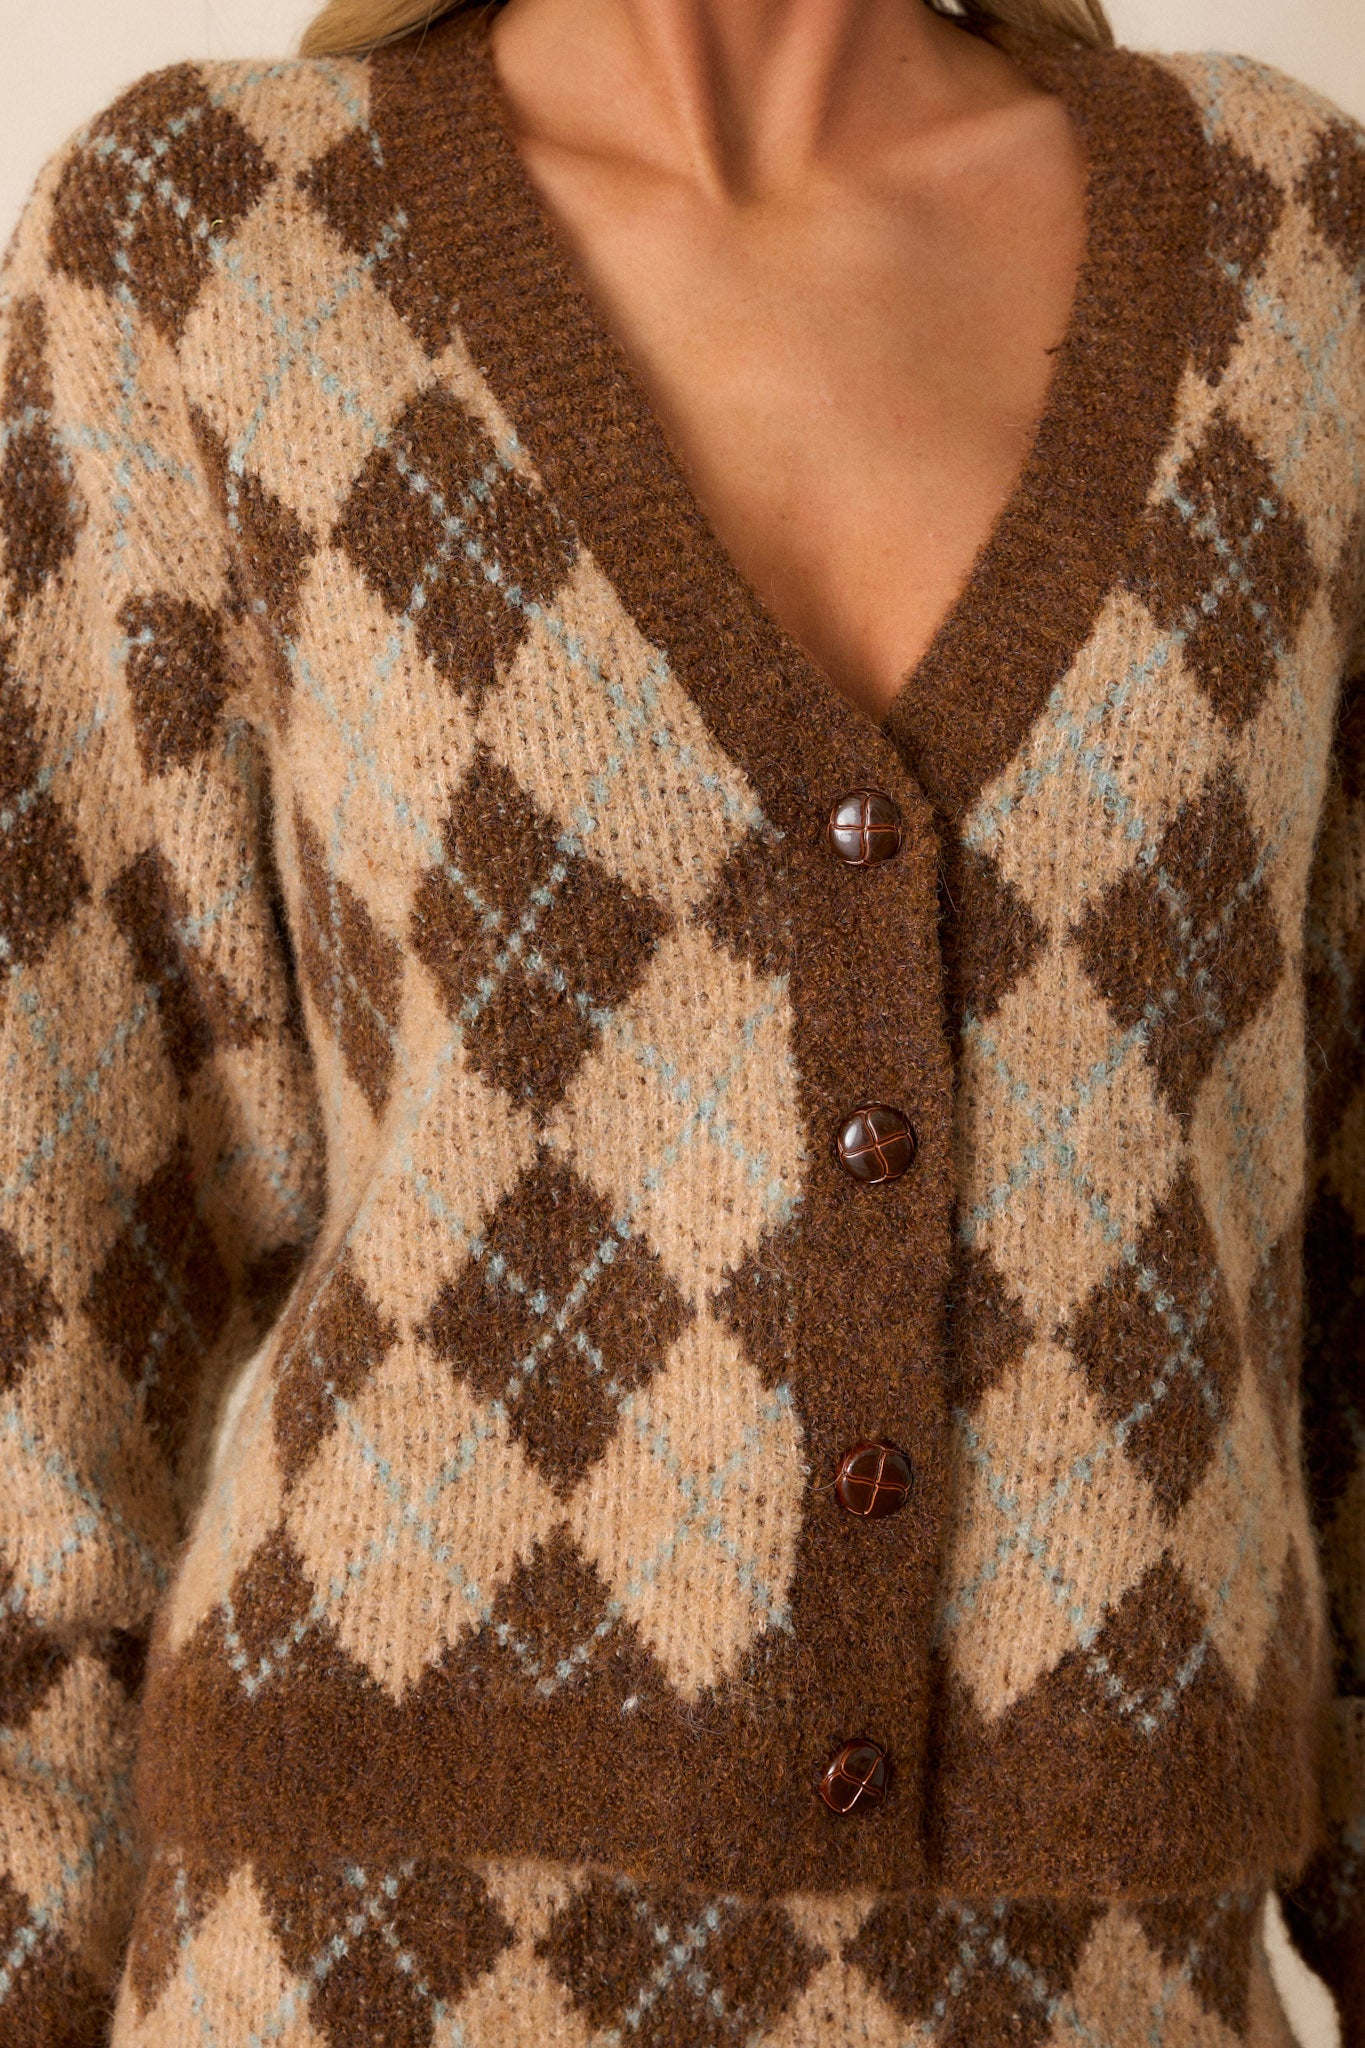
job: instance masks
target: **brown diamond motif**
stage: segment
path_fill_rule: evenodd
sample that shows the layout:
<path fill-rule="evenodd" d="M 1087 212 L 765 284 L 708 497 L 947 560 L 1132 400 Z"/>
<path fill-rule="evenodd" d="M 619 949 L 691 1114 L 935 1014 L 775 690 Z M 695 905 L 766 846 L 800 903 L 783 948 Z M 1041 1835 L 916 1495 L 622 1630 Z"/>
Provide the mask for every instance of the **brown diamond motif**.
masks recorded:
<path fill-rule="evenodd" d="M 352 129 L 297 178 L 297 185 L 344 246 L 370 266 L 370 274 L 429 355 L 437 354 L 450 340 L 453 321 L 452 300 L 442 281 L 458 261 L 448 246 L 431 252 L 420 246 L 421 228 L 410 221 L 395 235 L 393 186 L 381 173 L 380 151 L 372 130 Z M 459 222 L 451 218 L 452 235 L 458 232 Z M 402 135 L 395 139 L 401 154 Z M 400 182 L 403 168 L 395 166 Z"/>
<path fill-rule="evenodd" d="M 76 838 L 50 795 L 34 786 L 40 769 L 38 750 L 7 666 L 6 649 L 0 644 L 0 848 L 0 946 L 16 964 L 31 966 L 41 959 L 54 936 L 89 892 Z"/>
<path fill-rule="evenodd" d="M 5 1872 L 0 1871 L 0 1951 L 14 1975 L 6 2031 L 17 2048 L 39 2048 L 43 2037 L 35 2030 L 39 2021 L 47 2038 L 60 2041 L 64 2048 L 101 2048 L 108 2037 L 108 1995 L 105 1983 L 92 1974 L 64 1937 L 53 1913 L 43 1915 L 46 1925 L 37 1922 L 33 1903 Z M 18 2016 L 18 2034 L 8 2024 L 8 2018 Z"/>
<path fill-rule="evenodd" d="M 231 1294 L 229 1279 L 195 1204 L 195 1175 L 188 1144 L 182 1139 L 171 1157 L 132 1197 L 127 1221 L 88 1290 L 84 1306 L 101 1341 L 132 1386 L 143 1389 L 147 1420 L 169 1459 L 180 1447 L 202 1373 L 202 1359 L 226 1324 Z"/>
<path fill-rule="evenodd" d="M 1255 879 L 1258 851 L 1237 778 L 1227 769 L 1170 824 L 1151 861 L 1128 872 L 1082 919 L 1074 931 L 1087 972 L 1124 1031 L 1143 1025 L 1147 1052 L 1165 1096 L 1188 1133 L 1198 1091 L 1220 1048 L 1249 1022 L 1273 992 L 1283 971 L 1283 955 L 1265 883 Z"/>
<path fill-rule="evenodd" d="M 555 1915 L 535 1950 L 595 2029 L 629 2028 L 629 2037 L 643 2048 L 738 2048 L 767 2032 L 805 1987 L 820 1958 L 777 1902 L 751 1903 L 679 1888 L 655 1889 L 604 1874 L 591 1876 Z"/>
<path fill-rule="evenodd" d="M 11 643 L 6 639 L 0 639 L 0 803 L 10 810 L 16 798 L 21 798 L 39 772 L 41 757 L 30 719 L 26 711 L 11 663 Z"/>
<path fill-rule="evenodd" d="M 18 1583 L 13 1568 L 0 1556 L 0 1725 L 17 1731 L 46 1696 L 68 1664 L 71 1653 L 49 1626 L 36 1625 L 26 1610 L 26 1589 Z"/>
<path fill-rule="evenodd" d="M 1017 2042 L 1024 2048 L 1047 2037 L 1051 2024 L 1050 2001 L 1065 1997 L 1091 1928 L 1104 1908 L 1087 1904 L 1013 1902 L 973 1903 L 888 1896 L 879 1901 L 843 1953 L 903 2020 L 932 2025 L 935 2048 L 977 2048 L 984 2040 Z"/>
<path fill-rule="evenodd" d="M 327 1269 L 320 1292 L 293 1303 L 278 1332 L 274 1362 L 278 1391 L 273 1412 L 275 1436 L 286 1484 L 295 1482 L 336 1422 L 338 1401 L 352 1401 L 397 1340 L 397 1324 L 381 1315 L 356 1274 L 348 1253 Z"/>
<path fill-rule="evenodd" d="M 958 1240 L 954 1248 L 954 1276 L 948 1308 L 950 1328 L 949 1356 L 953 1359 L 952 1398 L 970 1413 L 991 1388 L 999 1384 L 1008 1368 L 1021 1358 L 1035 1331 L 1008 1291 L 990 1254 Z"/>
<path fill-rule="evenodd" d="M 294 1685 L 306 1689 L 312 1683 L 323 1683 L 335 1699 L 345 1696 L 347 1711 L 362 1711 L 373 1695 L 374 1681 L 345 1651 L 327 1618 L 316 1619 L 316 1589 L 283 1524 L 278 1527 L 251 1553 L 230 1586 L 230 1608 L 217 1607 L 201 1626 L 201 1639 L 193 1654 L 208 1662 L 230 1657 L 248 1690 L 264 1676 L 279 1671 L 282 1656 L 288 1659 Z"/>
<path fill-rule="evenodd" d="M 1001 873 L 994 860 L 959 841 L 946 856 L 942 892 L 942 922 L 945 993 L 952 1021 L 958 1029 L 968 1015 L 983 1023 L 995 1013 L 1003 999 L 1028 970 L 1044 942 L 1044 932 L 1021 894 Z"/>
<path fill-rule="evenodd" d="M 662 911 L 562 838 L 509 773 L 484 752 L 472 764 L 443 830 L 445 861 L 425 874 L 414 896 L 412 946 L 438 983 L 448 1014 L 463 1021 L 465 1043 L 474 1065 L 494 1084 L 543 1115 L 559 1098 L 599 1027 L 602 1012 L 620 1003 L 638 979 L 666 924 Z"/>
<path fill-rule="evenodd" d="M 1282 193 L 1269 176 L 1221 137 L 1210 144 L 1207 157 L 1210 180 L 1210 230 L 1199 278 L 1199 302 L 1193 309 L 1190 324 L 1198 368 L 1213 386 L 1221 381 L 1246 314 L 1248 289 L 1260 270 L 1270 240 L 1285 207 Z"/>
<path fill-rule="evenodd" d="M 178 341 L 211 262 L 208 230 L 226 239 L 258 199 L 274 173 L 260 149 L 228 109 L 213 106 L 196 68 L 188 63 L 164 68 L 139 80 L 103 113 L 88 144 L 65 167 L 54 201 L 50 251 L 56 268 L 110 294 L 129 286 L 140 310 L 170 343 Z"/>
<path fill-rule="evenodd" d="M 331 535 L 394 614 L 410 616 L 420 649 L 476 710 L 495 678 L 495 662 L 508 660 L 524 634 L 529 607 L 546 605 L 569 569 L 575 549 L 546 501 L 501 462 L 485 430 L 453 395 L 435 384 L 417 396 L 364 464 Z"/>
<path fill-rule="evenodd" d="M 158 595 L 128 599 L 119 611 L 119 623 L 129 641 L 126 676 L 139 755 L 149 777 L 192 762 L 210 747 L 230 685 L 221 615 L 194 602 Z"/>
<path fill-rule="evenodd" d="M 61 567 L 73 551 L 85 516 L 69 460 L 50 423 L 54 395 L 45 353 L 47 325 L 42 301 L 30 296 L 16 302 L 9 313 L 10 351 L 0 409 L 6 441 L 0 460 L 0 528 L 5 534 L 4 564 L 16 604 L 27 602 Z"/>
<path fill-rule="evenodd" d="M 543 1152 L 499 1204 L 488 1225 L 482 1251 L 439 1293 L 425 1332 L 436 1351 L 485 1398 L 504 1402 L 511 1424 L 550 1483 L 566 1495 L 598 1458 L 615 1432 L 622 1397 L 653 1375 L 689 1317 L 686 1304 L 656 1256 L 640 1238 L 616 1229 L 606 1204 L 571 1170 Z"/>
<path fill-rule="evenodd" d="M 1083 1671 L 1089 1685 L 1119 1722 L 1157 1758 L 1161 1748 L 1153 1748 L 1165 1724 L 1177 1715 L 1202 1717 L 1232 1710 L 1232 1681 L 1209 1636 L 1205 1620 L 1178 1566 L 1166 1553 L 1114 1604 L 1089 1647 L 1069 1652 L 1053 1677 L 1054 1688 L 1061 1694 Z"/>
<path fill-rule="evenodd" d="M 10 961 L 29 967 L 41 959 L 54 935 L 88 891 L 76 840 L 53 801 L 41 793 L 15 813 L 5 837 L 5 860 L 0 882 L 0 936 Z"/>
<path fill-rule="evenodd" d="M 178 1853 L 164 1851 L 153 1855 L 141 1888 L 127 1952 L 127 1976 L 139 2013 L 144 2019 L 160 1997 L 180 1961 L 184 1945 L 191 1940 L 222 1889 L 226 1874 L 199 1868 Z"/>
<path fill-rule="evenodd" d="M 491 1968 L 512 1939 L 512 1932 L 476 1871 L 456 1864 L 405 1863 L 392 1870 L 355 1860 L 342 1865 L 274 1871 L 261 1876 L 288 1969 L 311 1986 L 308 2021 L 338 2048 L 365 2042 L 392 2048 L 429 2048 L 437 2000 L 451 2004 Z M 331 1956 L 330 1967 L 319 1969 L 318 1958 Z"/>
<path fill-rule="evenodd" d="M 1296 196 L 1307 205 L 1317 231 L 1334 250 L 1349 275 L 1356 273 L 1365 243 L 1365 151 L 1358 128 L 1345 122 L 1333 121 L 1322 134 L 1314 156 L 1302 174 Z"/>
<path fill-rule="evenodd" d="M 11 1233 L 0 1227 L 0 1390 L 14 1384 L 33 1345 L 41 1343 L 59 1312 L 45 1275 L 32 1273 Z"/>
<path fill-rule="evenodd" d="M 659 1704 L 665 1691 L 665 1681 L 595 1569 L 562 1526 L 532 1545 L 497 1591 L 488 1623 L 447 1655 L 432 1686 L 450 1681 L 475 1692 L 485 1711 L 508 1727 L 525 1712 L 528 1692 L 538 1701 L 553 1697 L 560 1715 L 594 1717 L 605 1711 L 619 1713 L 622 1699 L 634 1693 L 644 1704 Z"/>
<path fill-rule="evenodd" d="M 226 446 L 200 408 L 190 406 L 190 422 L 226 528 L 234 539 L 236 556 L 251 604 L 263 614 L 267 628 L 264 637 L 271 664 L 275 715 L 284 723 L 293 680 L 285 645 L 297 631 L 302 589 L 317 544 L 294 512 L 272 493 L 252 470 L 233 468 Z"/>
<path fill-rule="evenodd" d="M 162 1040 L 171 1065 L 182 1085 L 192 1077 L 217 1046 L 243 1046 L 259 1033 L 260 1022 L 233 993 L 221 975 L 187 946 L 181 935 L 187 920 L 186 907 L 162 853 L 151 847 L 138 856 L 110 886 L 106 897 L 113 917 L 128 946 L 138 976 L 155 991 Z"/>
<path fill-rule="evenodd" d="M 1253 1955 L 1258 1945 L 1262 1895 L 1235 1893 L 1214 1898 L 1190 1897 L 1135 1902 L 1133 1910 L 1148 1940 L 1171 1972 L 1185 1975 L 1207 2011 L 1216 2014 L 1237 2035 L 1245 2038 L 1249 2020 L 1249 1994 Z"/>
<path fill-rule="evenodd" d="M 745 832 L 729 852 L 697 917 L 700 924 L 737 959 L 747 961 L 759 976 L 778 976 L 790 971 L 793 954 L 792 907 L 801 900 L 795 877 L 805 852 L 765 822 Z"/>
<path fill-rule="evenodd" d="M 1267 463 L 1237 427 L 1219 413 L 1178 474 L 1172 496 L 1149 516 L 1138 551 L 1133 581 L 1160 627 L 1182 636 L 1185 661 L 1223 720 L 1235 730 L 1255 713 L 1275 673 L 1277 650 L 1291 642 L 1319 581 L 1301 518 L 1281 495 Z"/>
<path fill-rule="evenodd" d="M 295 832 L 302 886 L 302 928 L 299 948 L 301 969 L 323 1020 L 336 1032 L 345 1066 L 377 1116 L 388 1100 L 401 995 L 402 953 L 397 943 L 378 928 L 358 894 L 329 868 L 320 834 L 296 803 Z"/>
<path fill-rule="evenodd" d="M 1219 1268 L 1217 1251 L 1188 1167 L 1182 1167 L 1173 1189 L 1141 1233 L 1132 1262 L 1123 1261 L 1092 1294 L 1069 1337 L 1070 1346 L 1111 1424 L 1122 1428 L 1124 1452 L 1142 1468 L 1168 1521 L 1173 1519 L 1196 1488 L 1212 1456 L 1238 1382 L 1240 1366 L 1231 1305 Z"/>

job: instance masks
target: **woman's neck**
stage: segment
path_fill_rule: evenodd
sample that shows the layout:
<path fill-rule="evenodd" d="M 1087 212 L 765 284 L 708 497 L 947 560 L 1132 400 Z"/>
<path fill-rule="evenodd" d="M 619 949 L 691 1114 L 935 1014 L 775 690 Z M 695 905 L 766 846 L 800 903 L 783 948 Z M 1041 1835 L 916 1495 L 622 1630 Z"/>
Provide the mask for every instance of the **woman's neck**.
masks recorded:
<path fill-rule="evenodd" d="M 743 203 L 798 186 L 817 171 L 876 161 L 908 134 L 1018 96 L 1018 82 L 1001 54 L 931 11 L 921 0 L 507 0 L 494 31 L 501 74 L 508 79 L 552 71 L 557 81 L 553 133 L 547 133 L 543 97 L 534 118 L 542 143 L 613 157 L 624 153 L 666 177 L 681 177 L 713 200 Z"/>

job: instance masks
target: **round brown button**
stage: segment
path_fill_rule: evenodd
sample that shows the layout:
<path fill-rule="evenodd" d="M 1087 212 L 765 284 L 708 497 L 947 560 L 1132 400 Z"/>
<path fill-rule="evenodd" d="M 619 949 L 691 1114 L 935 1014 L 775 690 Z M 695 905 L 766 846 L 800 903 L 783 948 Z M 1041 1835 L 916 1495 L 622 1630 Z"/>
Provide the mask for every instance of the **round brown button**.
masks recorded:
<path fill-rule="evenodd" d="M 889 1768 L 886 1753 L 876 1744 L 866 1739 L 844 1743 L 827 1765 L 820 1782 L 821 1797 L 833 1811 L 841 1815 L 878 1805 L 885 1794 L 889 1776 Z"/>
<path fill-rule="evenodd" d="M 898 1179 L 910 1168 L 916 1153 L 916 1138 L 912 1127 L 901 1111 L 886 1105 L 872 1104 L 862 1106 L 850 1114 L 839 1127 L 836 1136 L 836 1148 L 841 1164 L 857 1180 L 870 1184 L 880 1184 Z"/>
<path fill-rule="evenodd" d="M 838 799 L 831 810 L 828 822 L 828 837 L 832 851 L 841 862 L 856 867 L 868 867 L 894 857 L 902 847 L 902 829 L 898 807 L 890 797 L 877 789 L 858 789 L 847 792 Z"/>
<path fill-rule="evenodd" d="M 849 1514 L 865 1519 L 881 1519 L 896 1513 L 904 1506 L 909 1495 L 913 1474 L 909 1459 L 895 1446 L 881 1439 L 857 1443 L 841 1459 L 835 1483 L 836 1499 Z"/>

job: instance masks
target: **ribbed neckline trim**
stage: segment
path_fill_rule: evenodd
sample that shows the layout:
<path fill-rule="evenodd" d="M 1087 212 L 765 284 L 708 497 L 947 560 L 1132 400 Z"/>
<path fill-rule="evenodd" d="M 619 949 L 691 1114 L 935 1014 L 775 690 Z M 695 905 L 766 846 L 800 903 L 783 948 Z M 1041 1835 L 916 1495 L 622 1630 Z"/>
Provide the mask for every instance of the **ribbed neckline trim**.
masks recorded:
<path fill-rule="evenodd" d="M 949 828 L 1015 753 L 1077 652 L 1124 565 L 1173 421 L 1208 225 L 1207 151 L 1193 100 L 1166 66 L 1128 51 L 1057 53 L 1012 36 L 1009 53 L 1037 84 L 1061 97 L 1076 124 L 1087 162 L 1087 234 L 1069 321 L 1041 418 L 1019 478 L 957 597 L 879 724 L 853 705 L 769 611 L 723 546 L 702 509 L 627 356 L 590 297 L 559 228 L 532 183 L 513 140 L 491 50 L 492 10 L 461 11 L 374 53 L 376 129 L 403 144 L 387 150 L 400 204 L 417 222 L 424 251 L 444 253 L 450 309 L 543 480 L 650 639 L 660 645 L 722 739 L 752 770 L 760 757 L 782 774 L 763 722 L 806 740 L 785 753 L 802 800 L 821 740 L 873 771 L 891 749 Z"/>

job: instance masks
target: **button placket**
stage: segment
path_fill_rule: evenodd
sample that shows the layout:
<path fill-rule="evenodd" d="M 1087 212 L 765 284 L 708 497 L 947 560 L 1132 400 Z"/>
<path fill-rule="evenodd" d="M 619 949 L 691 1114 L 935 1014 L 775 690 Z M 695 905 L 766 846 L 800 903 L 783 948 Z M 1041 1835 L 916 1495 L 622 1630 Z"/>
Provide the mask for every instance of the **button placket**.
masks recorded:
<path fill-rule="evenodd" d="M 848 1112 L 834 1132 L 834 1150 L 844 1172 L 864 1186 L 880 1186 L 900 1179 L 914 1163 L 918 1140 L 907 1116 L 893 1105 L 867 1102 Z M 827 841 L 835 859 L 848 868 L 868 869 L 895 858 L 903 848 L 903 830 L 899 808 L 888 794 L 869 786 L 846 791 L 831 807 L 827 825 Z M 880 1520 L 896 1513 L 906 1504 L 913 1479 L 909 1460 L 898 1447 L 880 1439 L 857 1442 L 842 1456 L 835 1481 L 835 1496 L 842 1510 L 855 1519 Z M 844 1743 L 827 1764 L 819 1784 L 825 1805 L 840 1816 L 880 1805 L 889 1782 L 889 1759 L 880 1744 L 863 1738 Z"/>

